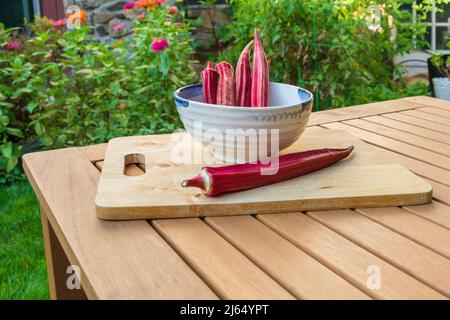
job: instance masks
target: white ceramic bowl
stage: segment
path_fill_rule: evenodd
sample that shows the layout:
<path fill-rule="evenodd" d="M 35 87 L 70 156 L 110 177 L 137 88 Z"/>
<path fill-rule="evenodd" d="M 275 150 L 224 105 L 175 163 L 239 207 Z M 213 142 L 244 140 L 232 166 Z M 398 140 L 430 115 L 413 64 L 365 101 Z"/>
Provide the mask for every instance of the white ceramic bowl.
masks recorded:
<path fill-rule="evenodd" d="M 227 162 L 236 163 L 254 161 L 268 156 L 272 156 L 293 144 L 302 134 L 306 126 L 312 109 L 313 99 L 312 93 L 302 88 L 296 86 L 271 82 L 269 89 L 269 107 L 242 107 L 208 104 L 203 102 L 202 89 L 202 84 L 191 85 L 179 89 L 174 92 L 176 107 L 185 128 L 198 142 L 212 151 L 214 157 Z"/>

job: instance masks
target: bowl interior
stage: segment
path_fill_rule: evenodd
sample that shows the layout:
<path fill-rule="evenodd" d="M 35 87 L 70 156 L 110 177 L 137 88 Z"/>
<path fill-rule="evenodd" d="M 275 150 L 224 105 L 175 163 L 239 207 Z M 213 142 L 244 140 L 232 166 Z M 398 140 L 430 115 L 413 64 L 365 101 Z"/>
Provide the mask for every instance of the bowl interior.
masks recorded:
<path fill-rule="evenodd" d="M 304 104 L 312 100 L 312 94 L 307 90 L 296 86 L 285 84 L 271 82 L 269 86 L 269 107 L 274 107 L 291 106 L 295 105 Z M 196 84 L 178 89 L 175 93 L 175 97 L 183 99 L 203 103 L 202 84 Z M 234 108 L 233 106 L 220 106 L 223 107 L 229 107 Z"/>

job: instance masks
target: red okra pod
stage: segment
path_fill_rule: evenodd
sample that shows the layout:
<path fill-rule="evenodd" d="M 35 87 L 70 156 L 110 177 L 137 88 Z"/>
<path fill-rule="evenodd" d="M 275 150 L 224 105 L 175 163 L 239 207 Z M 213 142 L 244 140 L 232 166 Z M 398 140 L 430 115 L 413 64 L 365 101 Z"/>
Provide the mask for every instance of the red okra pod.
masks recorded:
<path fill-rule="evenodd" d="M 234 106 L 236 105 L 235 100 L 235 87 L 234 72 L 233 68 L 231 64 L 225 61 L 216 64 L 216 70 L 219 75 L 217 90 L 217 104 L 222 105 L 227 105 Z"/>
<path fill-rule="evenodd" d="M 263 47 L 259 38 L 258 31 L 255 29 L 254 36 L 253 68 L 252 80 L 251 89 L 251 107 L 267 107 L 269 103 L 269 72 L 268 63 Z"/>
<path fill-rule="evenodd" d="M 203 94 L 204 102 L 207 103 L 212 104 L 216 104 L 217 98 L 217 84 L 219 75 L 218 75 L 217 71 L 214 70 L 212 63 L 208 61 L 207 63 L 207 67 L 201 72 L 201 77 L 203 84 Z"/>
<path fill-rule="evenodd" d="M 251 89 L 252 83 L 250 61 L 250 51 L 253 45 L 253 41 L 251 41 L 244 49 L 241 54 L 237 63 L 235 75 L 236 77 L 236 101 L 238 106 L 244 106 L 248 107 L 251 106 Z"/>
<path fill-rule="evenodd" d="M 182 187 L 196 187 L 201 189 L 208 196 L 213 197 L 224 193 L 249 189 L 267 185 L 279 182 L 306 174 L 329 166 L 349 156 L 355 147 L 351 146 L 343 149 L 319 149 L 295 153 L 279 156 L 278 163 L 279 165 L 277 173 L 273 175 L 265 175 L 261 174 L 264 169 L 269 167 L 260 162 L 239 164 L 219 167 L 203 167 L 198 175 L 182 182 Z"/>

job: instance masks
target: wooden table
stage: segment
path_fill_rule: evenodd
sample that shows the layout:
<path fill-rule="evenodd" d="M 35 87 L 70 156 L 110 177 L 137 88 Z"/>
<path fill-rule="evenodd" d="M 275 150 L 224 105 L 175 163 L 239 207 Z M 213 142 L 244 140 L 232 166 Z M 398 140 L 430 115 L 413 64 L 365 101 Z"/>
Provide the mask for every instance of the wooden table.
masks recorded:
<path fill-rule="evenodd" d="M 40 201 L 50 287 L 52 298 L 129 299 L 338 299 L 444 299 L 450 296 L 450 102 L 426 97 L 413 97 L 314 113 L 308 126 L 342 129 L 387 152 L 394 159 L 428 181 L 434 188 L 433 203 L 421 206 L 276 214 L 269 215 L 116 222 L 101 221 L 96 217 L 94 200 L 106 144 L 78 148 L 71 148 L 28 154 L 24 158 L 25 170 Z M 69 290 L 66 285 L 68 264 L 80 267 L 81 290 Z M 139 167 L 130 167 L 129 174 L 138 171 Z"/>

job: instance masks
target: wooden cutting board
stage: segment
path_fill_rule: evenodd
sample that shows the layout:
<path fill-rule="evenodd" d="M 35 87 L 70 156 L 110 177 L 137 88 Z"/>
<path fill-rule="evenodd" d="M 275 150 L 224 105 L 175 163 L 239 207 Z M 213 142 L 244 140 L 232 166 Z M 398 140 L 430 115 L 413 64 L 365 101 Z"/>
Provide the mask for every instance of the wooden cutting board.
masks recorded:
<path fill-rule="evenodd" d="M 393 162 L 386 153 L 365 143 L 345 131 L 308 128 L 296 143 L 281 153 L 283 154 L 304 150 L 328 147 L 335 148 L 355 145 L 355 150 L 350 157 L 332 166 L 310 174 L 260 188 L 222 195 L 215 198 L 208 198 L 196 188 L 181 188 L 181 181 L 197 174 L 203 165 L 202 161 L 208 161 L 212 159 L 208 151 L 192 140 L 186 132 L 169 135 L 161 135 L 126 137 L 113 139 L 109 142 L 95 200 L 98 217 L 110 220 L 187 217 L 268 213 L 347 208 L 399 206 L 422 204 L 431 201 L 432 187 L 427 183 L 402 166 Z M 139 176 L 125 176 L 126 163 L 138 164 L 146 172 Z"/>

